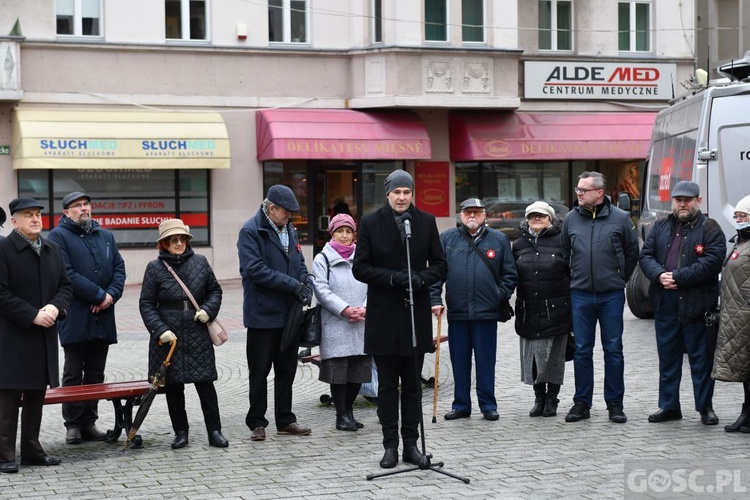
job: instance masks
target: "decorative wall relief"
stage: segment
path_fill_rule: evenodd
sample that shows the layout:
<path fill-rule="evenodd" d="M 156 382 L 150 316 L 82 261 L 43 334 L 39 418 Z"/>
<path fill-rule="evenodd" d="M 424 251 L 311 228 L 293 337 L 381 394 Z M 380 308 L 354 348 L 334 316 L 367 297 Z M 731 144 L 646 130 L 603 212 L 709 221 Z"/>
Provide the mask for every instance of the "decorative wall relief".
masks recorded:
<path fill-rule="evenodd" d="M 491 93 L 493 86 L 491 64 L 489 60 L 464 60 L 462 63 L 462 83 L 461 87 L 462 93 L 478 93 L 487 94 Z"/>
<path fill-rule="evenodd" d="M 427 59 L 423 60 L 424 70 L 424 79 L 423 83 L 424 91 L 430 93 L 454 93 L 454 87 L 453 64 L 451 60 L 431 60 Z"/>

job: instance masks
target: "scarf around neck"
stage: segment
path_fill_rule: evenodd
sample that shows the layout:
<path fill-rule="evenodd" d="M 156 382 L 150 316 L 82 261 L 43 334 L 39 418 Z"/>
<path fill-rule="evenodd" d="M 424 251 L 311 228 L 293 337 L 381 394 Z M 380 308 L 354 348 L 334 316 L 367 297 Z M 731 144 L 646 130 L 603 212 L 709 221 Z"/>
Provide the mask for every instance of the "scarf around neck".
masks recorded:
<path fill-rule="evenodd" d="M 351 256 L 355 250 L 355 246 L 353 243 L 350 245 L 344 245 L 332 240 L 329 243 L 332 248 L 343 258 L 347 261 Z"/>

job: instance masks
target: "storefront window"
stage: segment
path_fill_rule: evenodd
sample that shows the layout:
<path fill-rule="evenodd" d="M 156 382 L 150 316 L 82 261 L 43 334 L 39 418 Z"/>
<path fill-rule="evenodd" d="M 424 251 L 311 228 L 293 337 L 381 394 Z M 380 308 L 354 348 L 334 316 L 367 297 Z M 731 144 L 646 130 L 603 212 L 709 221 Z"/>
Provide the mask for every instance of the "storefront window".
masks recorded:
<path fill-rule="evenodd" d="M 297 230 L 300 243 L 309 243 L 309 230 L 308 225 L 309 221 L 308 204 L 307 170 L 306 161 L 294 161 L 288 160 L 283 162 L 279 161 L 270 161 L 264 162 L 264 178 L 263 197 L 272 185 L 279 184 L 283 184 L 289 186 L 293 191 L 300 206 L 300 211 L 294 214 L 293 224 Z"/>
<path fill-rule="evenodd" d="M 19 197 L 34 197 L 54 210 L 46 210 L 45 214 L 53 217 L 45 219 L 45 230 L 52 229 L 62 215 L 62 198 L 70 192 L 81 191 L 92 196 L 92 216 L 103 227 L 113 232 L 119 247 L 154 247 L 158 233 L 158 224 L 165 219 L 179 217 L 189 226 L 194 237 L 191 243 L 196 246 L 209 245 L 208 180 L 209 170 L 128 170 L 108 169 L 99 170 L 19 170 Z"/>

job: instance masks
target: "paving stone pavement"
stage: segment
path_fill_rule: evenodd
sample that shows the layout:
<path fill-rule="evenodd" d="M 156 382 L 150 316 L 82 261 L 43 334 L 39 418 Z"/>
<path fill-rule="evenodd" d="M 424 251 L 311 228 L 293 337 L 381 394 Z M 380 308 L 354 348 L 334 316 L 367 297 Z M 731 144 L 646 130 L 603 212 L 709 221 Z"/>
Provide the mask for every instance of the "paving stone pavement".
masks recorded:
<path fill-rule="evenodd" d="M 742 385 L 717 383 L 714 407 L 722 422 L 718 427 L 703 427 L 695 411 L 686 358 L 682 396 L 684 421 L 650 425 L 645 417 L 657 408 L 658 372 L 652 321 L 625 316 L 626 424 L 609 423 L 602 396 L 603 364 L 600 348 L 595 353 L 596 380 L 595 397 L 590 420 L 574 423 L 563 422 L 574 392 L 572 363 L 567 364 L 566 382 L 561 391 L 560 414 L 551 418 L 528 418 L 533 399 L 531 387 L 520 383 L 518 340 L 510 324 L 500 324 L 496 383 L 500 421 L 484 421 L 476 410 L 470 419 L 448 422 L 441 418 L 451 407 L 453 384 L 447 342 L 441 350 L 437 423 L 433 423 L 433 389 L 425 389 L 423 400 L 427 447 L 437 461 L 445 461 L 444 470 L 470 478 L 470 485 L 431 471 L 419 471 L 367 481 L 366 474 L 381 472 L 377 464 L 382 455 L 381 435 L 374 407 L 359 397 L 354 413 L 366 426 L 358 432 L 335 431 L 333 409 L 318 402 L 329 386 L 317 381 L 318 367 L 300 363 L 294 390 L 294 409 L 300 423 L 313 427 L 310 437 L 277 436 L 274 429 L 272 397 L 269 401 L 270 426 L 266 442 L 251 442 L 244 420 L 248 405 L 247 368 L 245 358 L 246 335 L 242 326 L 240 281 L 223 281 L 224 302 L 220 318 L 230 332 L 230 342 L 216 349 L 219 378 L 217 385 L 224 433 L 231 445 L 225 449 L 209 448 L 197 394 L 190 386 L 186 392 L 188 413 L 192 426 L 188 448 L 171 450 L 172 431 L 163 397 L 158 395 L 141 430 L 145 447 L 137 450 L 122 450 L 123 442 L 66 445 L 60 406 L 46 406 L 40 438 L 48 453 L 64 459 L 59 467 L 22 467 L 19 474 L 0 475 L 0 498 L 270 498 L 444 498 L 622 498 L 625 494 L 624 463 L 631 459 L 748 459 L 750 435 L 724 433 L 722 425 L 733 422 L 741 406 Z M 138 311 L 139 286 L 128 286 L 117 310 L 120 343 L 111 348 L 107 371 L 108 382 L 145 379 L 147 363 L 147 339 Z M 112 424 L 113 412 L 109 402 L 101 402 L 99 425 L 104 428 Z M 434 373 L 434 355 L 427 356 L 423 373 L 427 378 Z"/>

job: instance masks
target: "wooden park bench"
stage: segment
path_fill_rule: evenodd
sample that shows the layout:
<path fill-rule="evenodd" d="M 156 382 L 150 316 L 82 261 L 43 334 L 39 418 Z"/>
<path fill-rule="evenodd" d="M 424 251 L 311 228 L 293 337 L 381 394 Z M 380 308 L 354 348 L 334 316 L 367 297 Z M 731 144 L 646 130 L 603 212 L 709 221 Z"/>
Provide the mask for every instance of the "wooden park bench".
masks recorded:
<path fill-rule="evenodd" d="M 108 400 L 113 402 L 115 418 L 114 428 L 107 431 L 107 442 L 114 442 L 118 440 L 123 431 L 128 432 L 132 424 L 133 407 L 139 405 L 142 397 L 150 387 L 150 383 L 145 380 L 135 381 L 107 383 L 52 388 L 46 391 L 44 403 L 46 405 L 99 400 Z M 137 448 L 141 445 L 141 436 L 136 436 L 132 443 L 132 447 Z"/>

